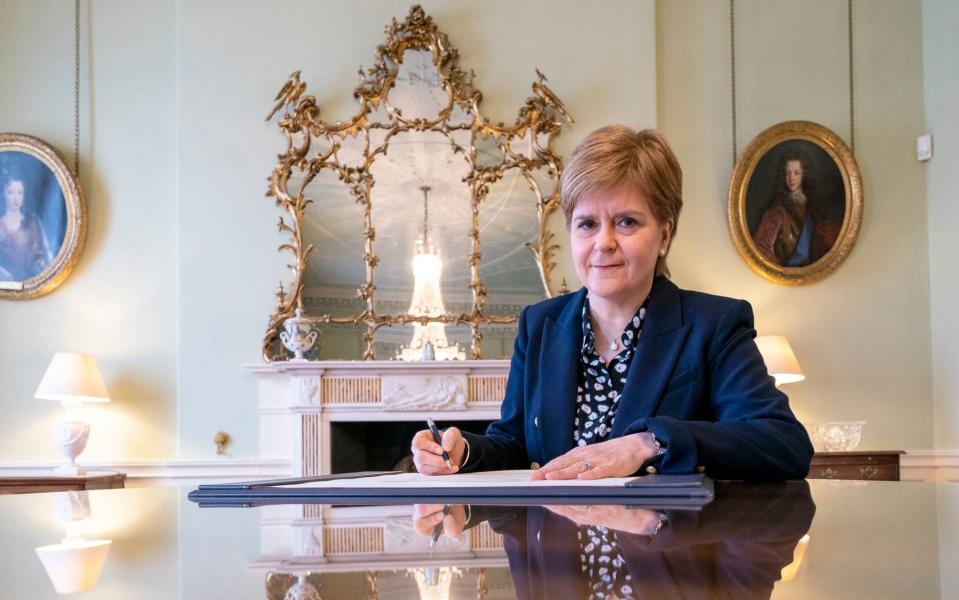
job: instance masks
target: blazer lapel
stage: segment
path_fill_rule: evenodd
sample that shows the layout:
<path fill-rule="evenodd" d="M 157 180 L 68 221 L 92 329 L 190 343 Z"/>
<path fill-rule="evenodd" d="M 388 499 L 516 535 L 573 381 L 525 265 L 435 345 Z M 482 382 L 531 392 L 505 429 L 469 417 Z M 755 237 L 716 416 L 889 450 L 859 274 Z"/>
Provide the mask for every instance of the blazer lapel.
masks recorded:
<path fill-rule="evenodd" d="M 530 507 L 527 523 L 528 570 L 532 597 L 537 599 L 560 598 L 588 598 L 588 583 L 583 574 L 576 525 L 565 517 L 554 514 L 544 506 Z"/>
<path fill-rule="evenodd" d="M 611 437 L 620 437 L 627 427 L 637 419 L 655 415 L 664 389 L 690 329 L 690 324 L 683 325 L 679 289 L 665 277 L 656 277 L 652 288 L 646 318 L 629 369 L 622 396 L 614 420 Z"/>
<path fill-rule="evenodd" d="M 546 317 L 544 323 L 543 344 L 538 367 L 539 395 L 537 406 L 539 421 L 539 431 L 542 442 L 543 460 L 549 461 L 572 448 L 574 419 L 582 337 L 582 324 L 581 315 L 587 289 L 583 288 L 573 295 L 557 320 Z"/>

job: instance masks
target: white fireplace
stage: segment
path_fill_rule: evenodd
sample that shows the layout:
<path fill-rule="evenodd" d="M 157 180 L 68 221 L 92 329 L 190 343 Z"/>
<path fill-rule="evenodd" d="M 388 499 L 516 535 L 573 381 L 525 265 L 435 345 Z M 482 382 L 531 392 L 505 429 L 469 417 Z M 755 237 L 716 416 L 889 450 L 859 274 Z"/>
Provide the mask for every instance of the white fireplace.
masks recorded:
<path fill-rule="evenodd" d="M 499 417 L 509 368 L 509 360 L 468 360 L 416 362 L 394 361 L 324 361 L 280 362 L 245 367 L 258 378 L 259 408 L 259 443 L 261 459 L 289 460 L 294 476 L 324 475 L 332 472 L 331 426 L 335 423 L 418 422 L 425 426 L 427 416 L 437 421 L 490 421 Z"/>

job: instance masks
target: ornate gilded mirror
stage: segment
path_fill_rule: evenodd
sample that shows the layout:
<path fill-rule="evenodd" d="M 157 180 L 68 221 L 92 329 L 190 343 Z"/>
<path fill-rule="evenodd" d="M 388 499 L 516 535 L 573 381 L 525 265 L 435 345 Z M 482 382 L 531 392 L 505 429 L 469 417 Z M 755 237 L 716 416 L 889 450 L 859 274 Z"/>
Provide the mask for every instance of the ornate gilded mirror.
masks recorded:
<path fill-rule="evenodd" d="M 405 20 L 387 26 L 385 43 L 377 48 L 373 67 L 360 71 L 361 82 L 354 92 L 360 110 L 348 121 L 327 122 L 296 71 L 283 86 L 267 119 L 275 118 L 288 143 L 269 179 L 268 192 L 284 213 L 277 226 L 288 239 L 279 249 L 291 255 L 292 281 L 280 287 L 262 347 L 267 362 L 290 358 L 279 338 L 285 322 L 296 314 L 322 331 L 319 351 L 306 354 L 312 358 L 414 359 L 427 352 L 437 358 L 482 358 L 484 333 L 498 338 L 493 354 L 508 355 L 520 308 L 556 293 L 550 279 L 557 247 L 545 221 L 559 203 L 558 183 L 563 163 L 551 147 L 564 122 L 573 121 L 540 72 L 513 125 L 492 122 L 479 111 L 482 94 L 472 85 L 473 73 L 459 68 L 457 51 L 418 5 L 413 7 Z"/>

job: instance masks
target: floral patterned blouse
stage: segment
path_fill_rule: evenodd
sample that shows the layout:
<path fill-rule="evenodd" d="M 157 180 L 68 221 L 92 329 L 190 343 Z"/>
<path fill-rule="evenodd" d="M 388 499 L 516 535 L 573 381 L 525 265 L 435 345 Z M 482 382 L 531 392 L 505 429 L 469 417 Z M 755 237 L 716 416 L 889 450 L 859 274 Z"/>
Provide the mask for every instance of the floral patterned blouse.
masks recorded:
<path fill-rule="evenodd" d="M 595 348 L 597 343 L 607 343 L 607 341 L 596 341 L 589 318 L 589 298 L 584 301 L 582 316 L 583 340 L 576 402 L 577 408 L 574 419 L 574 442 L 579 446 L 605 441 L 609 437 L 634 351 L 646 317 L 648 298 L 628 323 L 619 340 L 608 340 L 611 349 L 622 349 L 607 365 Z M 633 598 L 632 579 L 625 566 L 613 533 L 604 526 L 589 526 L 578 529 L 581 569 L 588 575 L 589 599 Z"/>
<path fill-rule="evenodd" d="M 619 549 L 614 531 L 602 526 L 589 525 L 580 527 L 577 532 L 581 553 L 581 569 L 588 577 L 588 600 L 632 599 L 636 597 L 632 585 L 632 576 L 625 567 L 625 562 Z"/>
<path fill-rule="evenodd" d="M 595 348 L 596 343 L 589 319 L 589 301 L 587 296 L 582 309 L 582 323 L 583 337 L 579 377 L 576 402 L 577 408 L 574 419 L 574 443 L 580 446 L 607 440 L 612 429 L 612 425 L 637 341 L 641 332 L 647 311 L 648 299 L 641 306 L 626 327 L 617 343 L 617 347 L 622 349 L 607 365 Z"/>

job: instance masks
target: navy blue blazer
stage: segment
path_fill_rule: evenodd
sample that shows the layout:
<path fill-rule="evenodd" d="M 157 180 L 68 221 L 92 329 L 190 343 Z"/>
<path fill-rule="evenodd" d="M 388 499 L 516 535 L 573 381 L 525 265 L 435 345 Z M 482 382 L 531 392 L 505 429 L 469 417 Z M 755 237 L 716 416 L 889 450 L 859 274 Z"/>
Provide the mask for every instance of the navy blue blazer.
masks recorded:
<path fill-rule="evenodd" d="M 725 479 L 798 479 L 807 476 L 813 451 L 807 432 L 790 410 L 787 397 L 776 387 L 753 340 L 756 336 L 751 306 L 745 301 L 683 290 L 661 275 L 654 280 L 645 322 L 631 361 L 610 438 L 650 430 L 665 448 L 665 453 L 643 464 L 640 472 L 653 465 L 663 474 L 689 473 L 704 469 L 711 477 Z M 470 445 L 470 455 L 462 471 L 534 468 L 533 463 L 544 464 L 573 448 L 573 431 L 582 338 L 581 313 L 587 291 L 583 289 L 526 307 L 520 316 L 501 417 L 490 425 L 485 436 L 463 432 Z"/>

